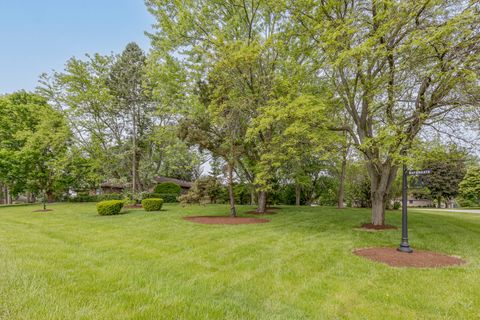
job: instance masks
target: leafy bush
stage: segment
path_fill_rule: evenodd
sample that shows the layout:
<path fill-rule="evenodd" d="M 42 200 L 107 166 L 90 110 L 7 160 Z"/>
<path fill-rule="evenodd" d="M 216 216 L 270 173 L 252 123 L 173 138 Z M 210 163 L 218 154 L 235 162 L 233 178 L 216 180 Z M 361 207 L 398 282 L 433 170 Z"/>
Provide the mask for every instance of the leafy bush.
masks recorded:
<path fill-rule="evenodd" d="M 475 201 L 470 199 L 466 199 L 462 197 L 460 197 L 456 199 L 456 200 L 460 207 L 477 207 L 480 203 L 478 203 Z"/>
<path fill-rule="evenodd" d="M 166 194 L 175 194 L 176 196 L 180 195 L 181 191 L 181 187 L 177 184 L 172 182 L 163 182 L 165 183 L 160 183 L 155 187 L 154 191 L 155 193 Z"/>
<path fill-rule="evenodd" d="M 98 197 L 95 195 L 88 195 L 80 194 L 75 197 L 68 200 L 70 202 L 96 202 L 98 201 Z"/>
<path fill-rule="evenodd" d="M 118 193 L 114 193 L 112 194 L 94 195 L 82 194 L 78 194 L 76 197 L 68 199 L 69 202 L 96 202 L 110 200 L 121 200 L 123 199 L 123 195 Z"/>
<path fill-rule="evenodd" d="M 395 201 L 393 205 L 393 209 L 396 210 L 400 209 L 401 205 L 401 203 L 397 201 Z"/>
<path fill-rule="evenodd" d="M 104 201 L 98 202 L 96 206 L 98 214 L 101 215 L 115 215 L 119 214 L 122 208 L 123 208 L 124 202 L 120 200 L 107 200 L 109 201 Z"/>
<path fill-rule="evenodd" d="M 99 195 L 97 196 L 98 200 L 96 201 L 114 200 L 121 200 L 123 199 L 123 195 L 119 193 L 113 193 L 111 194 L 105 194 Z"/>
<path fill-rule="evenodd" d="M 224 188 L 221 184 L 216 177 L 210 176 L 205 176 L 197 179 L 194 183 L 192 188 L 188 192 L 188 193 L 180 196 L 179 199 L 182 204 L 197 203 L 205 204 L 208 203 L 217 203 L 217 200 L 221 200 L 222 195 Z"/>
<path fill-rule="evenodd" d="M 159 198 L 148 198 L 142 200 L 142 207 L 143 207 L 145 211 L 160 211 L 162 207 L 163 203 L 163 199 Z"/>
<path fill-rule="evenodd" d="M 143 193 L 142 195 L 142 199 L 153 198 L 160 198 L 164 200 L 164 203 L 173 203 L 178 202 L 178 196 L 177 194 L 159 193 Z"/>

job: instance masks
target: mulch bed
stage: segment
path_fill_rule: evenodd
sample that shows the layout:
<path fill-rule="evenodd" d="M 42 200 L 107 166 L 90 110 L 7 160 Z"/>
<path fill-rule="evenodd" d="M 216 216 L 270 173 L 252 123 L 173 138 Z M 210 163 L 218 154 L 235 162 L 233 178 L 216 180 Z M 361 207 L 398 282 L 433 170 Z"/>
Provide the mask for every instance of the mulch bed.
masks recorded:
<path fill-rule="evenodd" d="M 375 225 L 371 223 L 363 223 L 361 226 L 361 228 L 372 230 L 384 230 L 397 229 L 397 227 L 396 226 L 388 225 Z"/>
<path fill-rule="evenodd" d="M 252 218 L 246 217 L 240 217 L 218 216 L 189 216 L 182 219 L 189 221 L 204 224 L 219 224 L 230 225 L 249 224 L 266 223 L 271 221 L 267 219 Z"/>
<path fill-rule="evenodd" d="M 272 215 L 277 213 L 275 211 L 271 211 L 269 208 L 265 213 L 259 213 L 255 211 L 251 211 L 245 212 L 246 214 L 259 215 Z"/>
<path fill-rule="evenodd" d="M 367 248 L 363 249 L 358 249 L 354 250 L 354 254 L 378 262 L 384 263 L 394 267 L 404 267 L 427 268 L 431 268 L 451 266 L 461 265 L 466 263 L 466 261 L 459 258 L 434 252 L 418 250 L 414 250 L 413 253 L 406 253 L 400 252 L 395 248 Z"/>
<path fill-rule="evenodd" d="M 40 210 L 35 210 L 32 212 L 49 212 L 54 210 L 52 209 L 44 209 L 46 210 L 42 209 L 38 209 Z"/>

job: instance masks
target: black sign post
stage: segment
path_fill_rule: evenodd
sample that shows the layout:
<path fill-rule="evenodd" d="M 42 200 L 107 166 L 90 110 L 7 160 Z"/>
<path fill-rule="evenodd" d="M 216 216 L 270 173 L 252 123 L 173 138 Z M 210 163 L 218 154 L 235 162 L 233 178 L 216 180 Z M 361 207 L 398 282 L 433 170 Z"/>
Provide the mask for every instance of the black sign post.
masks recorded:
<path fill-rule="evenodd" d="M 431 173 L 431 169 L 418 170 L 412 171 L 408 171 L 406 166 L 404 163 L 403 167 L 402 182 L 402 240 L 400 245 L 397 250 L 401 252 L 408 253 L 412 253 L 413 249 L 409 246 L 408 237 L 408 213 L 407 209 L 408 185 L 408 175 L 413 175 L 417 176 L 422 175 L 426 175 Z"/>

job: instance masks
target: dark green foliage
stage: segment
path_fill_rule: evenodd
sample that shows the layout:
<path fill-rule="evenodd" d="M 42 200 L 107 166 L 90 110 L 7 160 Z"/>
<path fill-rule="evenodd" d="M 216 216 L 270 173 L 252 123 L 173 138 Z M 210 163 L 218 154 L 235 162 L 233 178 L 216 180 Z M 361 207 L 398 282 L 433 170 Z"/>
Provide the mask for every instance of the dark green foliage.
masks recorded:
<path fill-rule="evenodd" d="M 466 173 L 465 163 L 466 159 L 466 153 L 454 146 L 452 146 L 447 150 L 434 150 L 427 155 L 427 159 L 423 163 L 423 168 L 427 168 L 432 170 L 432 173 L 423 177 L 423 182 L 428 189 L 432 198 L 437 199 L 439 206 L 441 200 L 451 200 L 459 194 L 459 185 Z"/>
<path fill-rule="evenodd" d="M 154 191 L 155 193 L 170 194 L 176 194 L 177 196 L 180 195 L 181 191 L 181 187 L 177 184 L 172 182 L 163 182 L 165 183 L 160 183 L 155 187 Z"/>
<path fill-rule="evenodd" d="M 235 200 L 236 203 L 241 205 L 250 204 L 251 200 L 251 194 L 249 185 L 245 184 L 235 184 L 233 188 L 234 192 Z M 228 195 L 225 188 L 224 187 L 223 197 L 219 197 L 219 199 L 222 199 L 221 203 L 228 201 Z M 217 202 L 218 204 L 218 199 Z"/>
<path fill-rule="evenodd" d="M 119 214 L 122 208 L 123 208 L 124 202 L 120 200 L 110 200 L 106 201 L 102 201 L 98 203 L 97 203 L 96 207 L 97 209 L 97 213 L 100 215 L 115 215 Z"/>
<path fill-rule="evenodd" d="M 121 200 L 123 199 L 123 195 L 119 193 L 111 193 L 113 194 L 108 194 L 98 195 L 97 198 L 98 200 L 96 201 L 113 200 Z"/>
<path fill-rule="evenodd" d="M 98 196 L 94 195 L 82 194 L 80 194 L 75 197 L 71 198 L 68 199 L 68 202 L 98 202 Z"/>
<path fill-rule="evenodd" d="M 123 195 L 119 193 L 111 193 L 113 194 L 92 195 L 84 194 L 80 194 L 73 198 L 68 199 L 68 202 L 95 202 L 111 200 L 121 200 L 123 199 Z"/>
<path fill-rule="evenodd" d="M 394 201 L 393 208 L 395 210 L 396 210 L 400 209 L 401 205 L 401 203 L 397 201 L 395 203 Z"/>
<path fill-rule="evenodd" d="M 142 199 L 153 198 L 160 198 L 164 200 L 164 203 L 174 203 L 178 202 L 178 194 L 166 193 L 142 193 Z"/>
<path fill-rule="evenodd" d="M 145 211 L 160 211 L 164 202 L 163 199 L 159 198 L 146 198 L 148 199 L 143 199 L 141 203 L 142 203 L 142 207 L 143 207 Z"/>

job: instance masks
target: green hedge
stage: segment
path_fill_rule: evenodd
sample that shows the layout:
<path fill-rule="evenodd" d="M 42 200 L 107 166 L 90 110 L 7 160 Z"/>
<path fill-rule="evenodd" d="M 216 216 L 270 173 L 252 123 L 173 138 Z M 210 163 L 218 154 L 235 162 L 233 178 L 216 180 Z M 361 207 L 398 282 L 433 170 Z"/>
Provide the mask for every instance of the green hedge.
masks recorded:
<path fill-rule="evenodd" d="M 97 203 L 96 207 L 98 215 L 115 215 L 119 214 L 122 208 L 123 208 L 124 202 L 120 200 L 108 200 L 106 201 L 102 201 Z"/>
<path fill-rule="evenodd" d="M 180 195 L 181 191 L 181 187 L 177 184 L 172 182 L 163 182 L 165 183 L 160 183 L 155 187 L 154 191 L 155 193 L 164 194 L 175 194 L 176 196 Z"/>
<path fill-rule="evenodd" d="M 79 195 L 73 198 L 68 199 L 69 202 L 96 202 L 110 200 L 121 200 L 123 199 L 123 195 L 118 193 L 111 193 L 113 194 L 93 195 Z"/>
<path fill-rule="evenodd" d="M 145 211 L 160 211 L 162 207 L 163 203 L 163 199 L 159 198 L 148 198 L 142 200 L 142 207 L 143 207 Z"/>
<path fill-rule="evenodd" d="M 165 193 L 143 193 L 142 195 L 142 199 L 153 198 L 160 198 L 164 200 L 164 203 L 173 203 L 178 202 L 178 196 L 177 194 Z"/>

